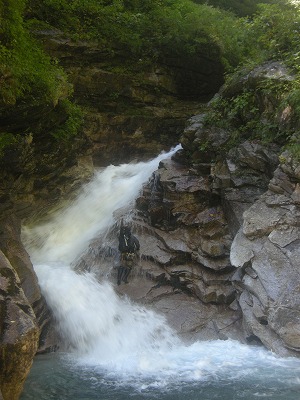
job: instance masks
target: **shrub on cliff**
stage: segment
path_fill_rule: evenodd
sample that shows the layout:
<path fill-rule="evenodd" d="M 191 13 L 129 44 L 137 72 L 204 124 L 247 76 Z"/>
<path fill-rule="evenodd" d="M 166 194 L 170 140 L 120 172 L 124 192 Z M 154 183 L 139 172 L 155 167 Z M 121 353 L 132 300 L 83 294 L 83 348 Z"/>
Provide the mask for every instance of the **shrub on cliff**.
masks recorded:
<path fill-rule="evenodd" d="M 66 79 L 63 70 L 57 66 L 53 64 L 52 60 L 43 52 L 35 40 L 31 37 L 24 24 L 23 18 L 23 14 L 25 7 L 25 0 L 8 0 L 0 3 L 0 106 L 14 105 L 18 101 L 25 101 L 31 103 L 36 103 L 42 101 L 56 103 L 62 92 L 66 90 Z"/>
<path fill-rule="evenodd" d="M 280 5 L 278 4 L 269 6 L 260 4 L 258 11 L 251 22 L 249 24 L 249 36 L 252 40 L 253 46 L 256 45 L 257 57 L 265 59 L 274 59 L 283 61 L 295 70 L 299 70 L 299 65 L 300 43 L 299 39 L 300 29 L 300 10 L 299 6 L 291 4 Z"/>
<path fill-rule="evenodd" d="M 45 127 L 49 125 L 49 119 L 53 126 L 49 127 L 48 134 L 60 141 L 66 141 L 78 133 L 83 117 L 78 107 L 67 100 L 72 87 L 67 81 L 66 75 L 62 68 L 42 50 L 37 41 L 33 39 L 24 21 L 23 16 L 27 0 L 6 0 L 0 3 L 0 118 L 2 123 L 0 127 L 0 158 L 4 156 L 6 151 L 22 146 L 26 143 L 26 138 L 41 135 Z M 58 116 L 55 120 L 51 113 L 53 108 Z"/>
<path fill-rule="evenodd" d="M 230 11 L 234 12 L 238 16 L 243 17 L 247 16 L 251 16 L 257 12 L 259 4 L 285 4 L 289 2 L 286 0 L 192 0 L 196 3 L 201 4 L 206 4 L 221 8 Z"/>
<path fill-rule="evenodd" d="M 90 39 L 97 40 L 99 45 L 112 52 L 121 51 L 132 57 L 139 58 L 147 57 L 153 60 L 163 56 L 165 52 L 184 58 L 187 54 L 192 55 L 204 49 L 208 52 L 217 46 L 220 50 L 222 59 L 227 67 L 237 64 L 247 51 L 246 47 L 241 45 L 241 37 L 244 32 L 244 22 L 237 18 L 231 13 L 205 5 L 199 5 L 189 0 L 155 0 L 146 2 L 141 0 L 120 0 L 116 1 L 96 0 L 75 0 L 71 2 L 66 0 L 28 0 L 27 19 L 36 19 L 47 23 L 51 26 L 61 29 L 76 39 Z"/>
<path fill-rule="evenodd" d="M 290 150 L 295 157 L 300 158 L 299 132 L 300 120 L 300 70 L 299 66 L 300 48 L 299 36 L 300 32 L 300 6 L 289 4 L 277 5 L 259 5 L 259 11 L 247 25 L 248 32 L 247 36 L 252 52 L 252 58 L 248 60 L 233 74 L 228 75 L 223 92 L 212 102 L 207 118 L 207 124 L 217 124 L 231 129 L 232 135 L 229 145 L 235 145 L 240 141 L 247 138 L 269 142 L 275 142 Z M 255 71 L 263 72 L 259 80 Z M 277 68 L 279 60 L 279 65 L 287 67 L 286 73 L 283 67 Z M 264 65 L 269 66 L 269 70 L 264 70 Z"/>

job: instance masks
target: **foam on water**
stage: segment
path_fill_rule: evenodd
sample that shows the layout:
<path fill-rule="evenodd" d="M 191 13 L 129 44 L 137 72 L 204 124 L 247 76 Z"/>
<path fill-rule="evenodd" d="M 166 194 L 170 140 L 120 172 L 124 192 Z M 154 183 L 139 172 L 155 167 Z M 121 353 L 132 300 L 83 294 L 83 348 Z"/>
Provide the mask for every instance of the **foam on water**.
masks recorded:
<path fill-rule="evenodd" d="M 126 368 L 132 368 L 128 363 L 128 356 L 155 353 L 168 350 L 179 341 L 165 323 L 164 318 L 145 308 L 133 304 L 127 299 L 121 299 L 115 292 L 111 284 L 107 282 L 100 283 L 89 273 L 80 275 L 76 273 L 67 265 L 56 263 L 51 265 L 46 264 L 36 265 L 35 268 L 44 294 L 59 323 L 59 329 L 78 357 L 88 364 L 108 364 L 114 368 L 119 368 L 119 363 Z"/>
<path fill-rule="evenodd" d="M 129 300 L 119 298 L 109 282 L 98 283 L 91 274 L 78 275 L 67 266 L 59 263 L 50 265 L 37 265 L 36 269 L 43 292 L 59 323 L 60 330 L 71 345 L 71 359 L 77 365 L 100 373 L 106 371 L 110 377 L 122 377 L 122 382 L 143 389 L 154 386 L 166 387 L 171 383 L 176 385 L 186 382 L 229 379 L 233 381 L 245 379 L 257 379 L 263 374 L 264 379 L 269 379 L 275 376 L 284 380 L 291 379 L 295 382 L 296 377 L 300 375 L 300 362 L 296 358 L 282 359 L 260 347 L 251 347 L 231 340 L 221 341 L 197 342 L 187 346 L 179 340 L 166 323 L 163 317 L 143 307 L 132 304 Z"/>

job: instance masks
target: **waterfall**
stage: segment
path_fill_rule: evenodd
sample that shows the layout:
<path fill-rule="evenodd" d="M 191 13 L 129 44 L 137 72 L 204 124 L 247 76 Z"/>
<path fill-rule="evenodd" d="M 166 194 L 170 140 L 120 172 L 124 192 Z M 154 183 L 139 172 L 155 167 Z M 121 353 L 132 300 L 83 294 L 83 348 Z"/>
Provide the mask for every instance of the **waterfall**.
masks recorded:
<path fill-rule="evenodd" d="M 95 173 L 94 179 L 84 187 L 76 200 L 52 216 L 51 220 L 37 226 L 23 228 L 23 238 L 34 265 L 42 292 L 54 314 L 60 331 L 68 346 L 68 353 L 74 364 L 81 368 L 90 368 L 88 375 L 96 378 L 95 371 L 99 369 L 108 373 L 106 380 L 116 375 L 119 383 L 120 379 L 142 390 L 148 387 L 180 386 L 183 382 L 205 381 L 233 382 L 238 379 L 242 388 L 245 382 L 260 381 L 259 385 L 263 385 L 266 379 L 278 382 L 275 370 L 283 383 L 292 387 L 297 384 L 300 373 L 299 361 L 291 359 L 283 360 L 259 347 L 251 347 L 231 340 L 221 341 L 197 342 L 188 346 L 182 343 L 167 325 L 165 319 L 151 310 L 133 303 L 126 298 L 120 298 L 109 281 L 98 282 L 91 273 L 77 274 L 71 267 L 72 261 L 82 254 L 92 239 L 104 232 L 114 224 L 114 211 L 133 203 L 142 187 L 156 169 L 162 159 L 169 157 L 177 151 L 179 146 L 167 153 L 161 154 L 152 161 L 111 166 Z"/>
<path fill-rule="evenodd" d="M 167 153 L 162 153 L 154 159 L 148 162 L 131 163 L 118 166 L 111 165 L 103 170 L 96 172 L 93 180 L 83 188 L 77 199 L 54 215 L 49 222 L 37 226 L 23 228 L 23 240 L 30 254 L 34 264 L 47 261 L 63 261 L 69 264 L 79 255 L 83 252 L 90 240 L 110 227 L 114 223 L 113 212 L 118 209 L 127 206 L 135 200 L 143 185 L 157 168 L 161 160 L 171 157 L 182 145 L 178 145 Z"/>
<path fill-rule="evenodd" d="M 71 267 L 72 261 L 82 253 L 92 239 L 109 228 L 114 222 L 114 211 L 131 203 L 136 199 L 143 185 L 158 167 L 160 161 L 173 155 L 181 147 L 180 145 L 167 153 L 163 153 L 153 160 L 146 162 L 133 163 L 116 166 L 111 165 L 104 169 L 95 173 L 94 179 L 85 186 L 77 198 L 70 204 L 52 216 L 51 221 L 32 227 L 24 227 L 22 232 L 23 240 L 30 254 L 43 293 L 56 318 L 61 334 L 66 340 L 72 351 L 85 360 L 91 359 L 98 363 L 112 363 L 122 362 L 134 354 L 159 352 L 178 343 L 178 340 L 165 323 L 164 318 L 145 308 L 132 304 L 127 300 L 121 300 L 109 282 L 98 282 L 92 274 L 76 274 Z"/>

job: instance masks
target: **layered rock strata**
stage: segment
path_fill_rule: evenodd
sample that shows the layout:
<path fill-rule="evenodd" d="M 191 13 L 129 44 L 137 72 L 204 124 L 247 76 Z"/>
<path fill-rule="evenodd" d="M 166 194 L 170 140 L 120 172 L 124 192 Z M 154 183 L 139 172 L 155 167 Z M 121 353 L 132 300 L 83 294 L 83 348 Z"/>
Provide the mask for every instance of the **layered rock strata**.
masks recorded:
<path fill-rule="evenodd" d="M 275 172 L 268 189 L 244 214 L 244 220 L 241 228 L 234 239 L 231 250 L 231 263 L 238 269 L 232 280 L 239 295 L 239 303 L 243 312 L 243 324 L 248 335 L 257 336 L 270 350 L 283 355 L 293 355 L 300 351 L 300 336 L 299 311 L 300 299 L 299 290 L 300 274 L 299 270 L 300 250 L 300 165 L 291 158 L 288 154 L 284 153 L 281 157 L 281 163 Z"/>
<path fill-rule="evenodd" d="M 102 49 L 95 43 L 72 40 L 57 30 L 35 32 L 46 51 L 59 61 L 64 68 L 74 88 L 74 99 L 85 111 L 84 133 L 91 139 L 93 149 L 92 153 L 94 165 L 105 166 L 111 163 L 115 164 L 154 157 L 163 149 L 168 150 L 171 146 L 176 145 L 187 119 L 198 111 L 204 102 L 210 99 L 219 89 L 223 82 L 223 70 L 218 49 L 210 54 L 205 51 L 192 59 L 188 56 L 183 60 L 166 54 L 164 58 L 156 61 L 130 58 L 120 48 L 110 53 Z"/>

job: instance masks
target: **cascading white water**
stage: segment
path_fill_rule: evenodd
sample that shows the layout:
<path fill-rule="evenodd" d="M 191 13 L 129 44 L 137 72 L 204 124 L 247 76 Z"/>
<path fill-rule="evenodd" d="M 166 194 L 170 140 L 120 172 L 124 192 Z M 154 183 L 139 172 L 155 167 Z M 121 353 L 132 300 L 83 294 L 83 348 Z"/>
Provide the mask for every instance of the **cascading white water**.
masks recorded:
<path fill-rule="evenodd" d="M 119 208 L 127 205 L 136 198 L 143 185 L 158 167 L 160 161 L 173 155 L 181 146 L 177 146 L 168 153 L 162 153 L 153 161 L 111 166 L 96 173 L 93 181 L 86 185 L 76 200 L 66 208 L 57 213 L 50 222 L 32 228 L 24 227 L 22 235 L 32 259 L 42 291 L 58 322 L 62 334 L 77 353 L 82 357 L 91 358 L 99 363 L 113 362 L 117 368 L 116 360 L 125 360 L 130 355 L 147 351 L 151 352 L 171 346 L 178 341 L 165 323 L 163 318 L 150 311 L 134 305 L 127 300 L 120 300 L 109 282 L 97 282 L 91 274 L 77 274 L 70 267 L 71 262 L 84 251 L 90 240 L 110 227 L 114 223 L 113 212 Z"/>
<path fill-rule="evenodd" d="M 93 180 L 83 188 L 82 192 L 74 202 L 53 216 L 50 222 L 32 228 L 24 227 L 23 232 L 24 242 L 29 251 L 34 264 L 47 261 L 62 261 L 69 264 L 85 249 L 89 241 L 99 233 L 105 231 L 113 222 L 113 211 L 126 206 L 136 198 L 143 185 L 158 167 L 160 161 L 173 155 L 181 146 L 179 145 L 167 153 L 162 153 L 156 158 L 148 162 L 131 163 L 118 166 L 111 165 L 103 170 L 96 173 Z"/>
<path fill-rule="evenodd" d="M 115 292 L 111 284 L 107 282 L 100 283 L 90 274 L 76 274 L 69 266 L 59 263 L 52 263 L 52 265 L 43 264 L 37 265 L 36 269 L 43 292 L 58 321 L 62 334 L 80 359 L 87 363 L 95 365 L 100 364 L 104 366 L 109 365 L 118 370 L 123 363 L 126 369 L 136 368 L 135 362 L 141 362 L 145 354 L 150 354 L 156 352 L 164 352 L 178 344 L 178 340 L 165 323 L 164 319 L 153 312 L 142 307 L 132 304 L 126 299 L 121 300 Z M 129 357 L 135 360 L 131 366 L 128 362 Z"/>
<path fill-rule="evenodd" d="M 155 384 L 160 387 L 166 387 L 171 381 L 175 385 L 185 382 L 215 380 L 234 379 L 255 379 L 262 372 L 273 377 L 275 368 L 280 369 L 280 375 L 290 386 L 297 384 L 297 375 L 300 375 L 300 362 L 293 359 L 283 360 L 260 348 L 250 347 L 229 340 L 225 341 L 200 342 L 187 346 L 180 342 L 165 322 L 164 318 L 147 309 L 120 298 L 115 292 L 113 286 L 108 282 L 97 282 L 91 274 L 78 274 L 73 271 L 70 265 L 86 248 L 90 240 L 98 234 L 103 232 L 114 223 L 113 213 L 116 209 L 126 206 L 136 198 L 143 184 L 157 168 L 160 161 L 174 153 L 178 148 L 166 154 L 162 154 L 150 162 L 107 167 L 104 171 L 99 171 L 74 202 L 54 216 L 50 222 L 36 227 L 24 228 L 23 233 L 24 241 L 32 258 L 42 291 L 57 320 L 62 334 L 70 345 L 70 351 L 78 364 L 100 369 L 123 377 L 141 389 Z M 144 383 L 150 377 L 152 382 Z"/>

